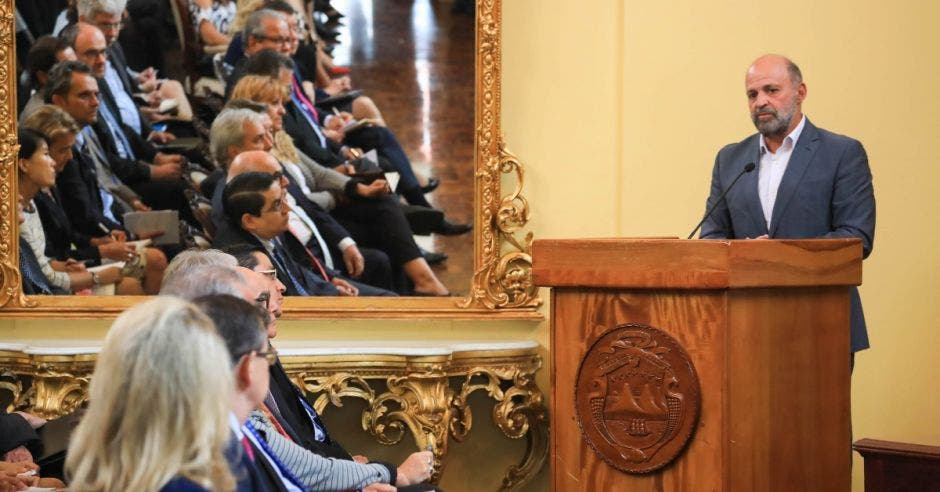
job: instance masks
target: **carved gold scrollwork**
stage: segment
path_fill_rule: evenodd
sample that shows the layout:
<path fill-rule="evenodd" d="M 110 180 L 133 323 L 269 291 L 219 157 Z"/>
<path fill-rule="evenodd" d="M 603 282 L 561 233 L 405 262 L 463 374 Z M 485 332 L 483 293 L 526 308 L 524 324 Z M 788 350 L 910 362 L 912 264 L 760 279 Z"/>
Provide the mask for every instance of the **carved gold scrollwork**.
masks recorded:
<path fill-rule="evenodd" d="M 341 399 L 345 397 L 353 397 L 362 399 L 370 403 L 375 400 L 375 393 L 363 378 L 344 372 L 331 375 L 324 379 L 318 378 L 312 378 L 308 379 L 301 376 L 299 380 L 300 386 L 310 393 L 319 395 L 314 402 L 313 406 L 317 413 L 323 413 L 328 403 L 339 408 L 343 406 Z"/>
<path fill-rule="evenodd" d="M 498 158 L 491 159 L 485 169 L 477 173 L 484 187 L 483 201 L 490 206 L 484 206 L 482 219 L 493 226 L 484 231 L 481 262 L 474 275 L 473 287 L 469 296 L 461 304 L 461 308 L 481 304 L 491 309 L 504 308 L 537 307 L 542 303 L 531 277 L 531 253 L 532 233 L 527 233 L 521 240 L 515 236 L 529 221 L 529 208 L 527 200 L 521 194 L 524 181 L 524 171 L 522 163 L 500 143 L 498 147 Z M 499 183 L 503 174 L 515 174 L 517 181 L 514 190 L 496 205 L 495 201 Z M 503 243 L 514 249 L 504 253 L 499 247 Z"/>
<path fill-rule="evenodd" d="M 15 373 L 4 371 L 0 376 L 0 391 L 9 393 L 10 397 L 8 399 L 10 403 L 6 407 L 6 412 L 11 412 L 16 409 L 17 403 L 21 400 L 21 396 L 23 392 L 23 385 L 21 380 Z"/>
<path fill-rule="evenodd" d="M 80 377 L 67 373 L 48 372 L 35 374 L 31 387 L 22 396 L 16 407 L 29 408 L 31 413 L 46 419 L 55 419 L 71 413 L 78 409 L 87 399 L 88 377 Z"/>
<path fill-rule="evenodd" d="M 453 397 L 453 391 L 450 387 L 448 379 L 442 372 L 430 371 L 426 373 L 387 378 L 388 391 L 380 395 L 372 402 L 371 407 L 362 417 L 363 428 L 373 434 L 380 443 L 389 445 L 396 444 L 404 437 L 406 427 L 410 431 L 419 449 L 427 449 L 429 445 L 434 455 L 434 473 L 431 480 L 436 483 L 440 478 L 443 468 L 443 459 L 447 451 L 450 424 L 453 411 L 450 404 Z"/>
<path fill-rule="evenodd" d="M 515 439 L 527 437 L 527 450 L 519 466 L 511 466 L 505 475 L 500 491 L 513 491 L 518 489 L 535 475 L 544 463 L 548 448 L 547 421 L 542 396 L 534 381 L 534 373 L 540 365 L 539 361 L 531 371 L 514 368 L 495 369 L 478 367 L 470 371 L 455 398 L 454 403 L 456 417 L 452 423 L 452 430 L 454 438 L 459 441 L 464 440 L 472 425 L 472 416 L 468 401 L 470 394 L 482 389 L 497 402 L 493 409 L 493 419 L 499 429 L 508 437 Z M 502 390 L 502 382 L 506 380 L 511 380 L 512 384 L 508 389 Z M 483 382 L 473 382 L 481 378 Z"/>

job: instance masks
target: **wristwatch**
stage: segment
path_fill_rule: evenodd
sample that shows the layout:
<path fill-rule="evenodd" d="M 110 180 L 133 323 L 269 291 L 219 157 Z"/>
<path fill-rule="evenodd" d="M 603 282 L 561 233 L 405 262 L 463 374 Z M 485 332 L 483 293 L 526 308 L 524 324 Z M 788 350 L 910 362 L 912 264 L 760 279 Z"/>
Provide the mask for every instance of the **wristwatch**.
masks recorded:
<path fill-rule="evenodd" d="M 93 285 L 94 286 L 99 286 L 100 284 L 100 280 L 97 272 L 92 271 L 91 273 L 91 277 Z"/>

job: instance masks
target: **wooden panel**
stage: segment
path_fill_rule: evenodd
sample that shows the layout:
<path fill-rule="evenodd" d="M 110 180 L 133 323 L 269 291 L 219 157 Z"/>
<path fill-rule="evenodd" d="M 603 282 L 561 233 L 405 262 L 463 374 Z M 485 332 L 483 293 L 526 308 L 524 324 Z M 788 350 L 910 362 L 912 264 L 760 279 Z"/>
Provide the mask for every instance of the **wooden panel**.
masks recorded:
<path fill-rule="evenodd" d="M 864 457 L 865 481 L 865 492 L 924 492 L 936 490 L 940 481 L 940 447 L 867 439 L 863 439 L 855 443 L 854 448 Z"/>
<path fill-rule="evenodd" d="M 860 240 L 854 240 L 744 241 L 730 241 L 729 259 L 730 277 L 729 282 L 731 287 L 773 287 L 819 285 L 860 285 L 862 280 L 862 248 Z"/>
<path fill-rule="evenodd" d="M 695 241 L 660 239 L 587 239 L 583 240 L 536 240 L 533 244 L 533 277 L 537 286 L 566 286 L 676 288 L 719 288 L 728 286 L 727 241 Z"/>
<path fill-rule="evenodd" d="M 538 240 L 533 243 L 533 275 L 536 284 L 542 286 L 573 287 L 713 289 L 720 288 L 836 285 L 857 285 L 861 283 L 861 247 L 858 239 L 809 240 L 729 241 L 695 241 L 671 239 L 584 239 L 580 240 Z"/>
<path fill-rule="evenodd" d="M 824 288 L 739 290 L 729 292 L 729 317 L 726 417 L 726 471 L 729 478 L 728 490 L 792 491 L 797 490 L 849 491 L 850 487 L 850 417 L 849 306 L 846 288 L 828 287 Z"/>
<path fill-rule="evenodd" d="M 552 423 L 551 446 L 553 485 L 555 491 L 597 491 L 620 490 L 643 491 L 680 490 L 721 490 L 721 426 L 713 424 L 723 420 L 722 396 L 723 392 L 724 328 L 725 294 L 719 291 L 701 292 L 689 297 L 678 291 L 631 291 L 616 293 L 599 289 L 576 291 L 569 289 L 555 289 L 552 299 L 552 316 L 554 327 L 552 338 L 552 392 L 551 411 Z M 607 465 L 584 441 L 577 423 L 574 402 L 574 390 L 581 358 L 593 342 L 607 330 L 621 324 L 630 322 L 648 324 L 668 333 L 684 346 L 698 371 L 703 398 L 699 425 L 686 450 L 663 471 L 648 475 L 627 475 Z"/>

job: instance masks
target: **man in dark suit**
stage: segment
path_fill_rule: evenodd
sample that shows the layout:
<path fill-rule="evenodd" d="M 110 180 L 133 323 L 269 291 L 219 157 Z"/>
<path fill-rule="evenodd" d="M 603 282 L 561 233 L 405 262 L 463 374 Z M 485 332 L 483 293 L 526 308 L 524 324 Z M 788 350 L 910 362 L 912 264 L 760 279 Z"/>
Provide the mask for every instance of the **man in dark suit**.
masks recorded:
<path fill-rule="evenodd" d="M 875 200 L 867 155 L 859 141 L 815 127 L 803 114 L 801 106 L 807 92 L 800 70 L 790 59 L 776 55 L 766 55 L 757 59 L 749 68 L 746 77 L 746 91 L 752 119 L 759 132 L 738 143 L 725 146 L 717 155 L 707 207 L 711 207 L 749 162 L 758 164 L 758 173 L 746 173 L 703 225 L 701 239 L 860 238 L 865 258 L 872 252 L 875 224 Z M 853 365 L 855 352 L 870 347 L 858 290 L 851 290 L 851 348 Z"/>
<path fill-rule="evenodd" d="M 73 47 L 79 60 L 91 68 L 96 78 L 99 98 L 98 115 L 91 124 L 97 136 L 109 166 L 119 180 L 136 192 L 147 206 L 156 209 L 172 209 L 180 211 L 180 217 L 195 225 L 199 224 L 192 215 L 183 191 L 187 185 L 180 179 L 183 160 L 181 155 L 161 153 L 147 140 L 127 125 L 114 94 L 121 94 L 121 88 L 117 87 L 118 93 L 113 92 L 105 78 L 108 64 L 107 47 L 104 34 L 95 26 L 81 22 L 77 24 Z"/>
<path fill-rule="evenodd" d="M 282 189 L 283 179 L 277 172 L 247 172 L 234 177 L 224 186 L 223 201 L 229 227 L 219 231 L 214 243 L 218 247 L 234 244 L 243 243 L 262 246 L 274 261 L 278 277 L 286 287 L 288 295 L 341 295 L 394 296 L 391 292 L 338 277 L 324 267 L 289 230 L 289 210 L 286 199 L 287 191 Z"/>

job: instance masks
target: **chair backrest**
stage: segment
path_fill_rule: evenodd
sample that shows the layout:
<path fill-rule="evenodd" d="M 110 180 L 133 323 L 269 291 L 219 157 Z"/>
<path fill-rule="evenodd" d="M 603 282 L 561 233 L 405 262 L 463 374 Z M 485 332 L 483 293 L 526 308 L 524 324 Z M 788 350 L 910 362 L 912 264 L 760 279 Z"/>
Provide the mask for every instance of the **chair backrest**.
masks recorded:
<path fill-rule="evenodd" d="M 187 74 L 190 84 L 194 84 L 199 79 L 200 75 L 198 67 L 198 63 L 203 55 L 203 48 L 193 23 L 189 8 L 189 0 L 169 0 L 183 56 L 182 65 Z"/>

